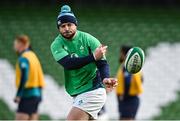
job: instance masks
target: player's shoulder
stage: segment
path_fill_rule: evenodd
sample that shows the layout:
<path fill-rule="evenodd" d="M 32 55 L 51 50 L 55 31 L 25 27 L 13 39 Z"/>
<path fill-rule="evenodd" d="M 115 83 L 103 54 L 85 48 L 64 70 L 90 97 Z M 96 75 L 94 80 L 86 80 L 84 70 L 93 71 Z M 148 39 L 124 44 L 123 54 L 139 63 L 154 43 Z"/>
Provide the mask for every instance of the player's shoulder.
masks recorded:
<path fill-rule="evenodd" d="M 29 60 L 27 58 L 20 56 L 18 59 L 19 62 L 27 62 Z"/>
<path fill-rule="evenodd" d="M 79 34 L 88 41 L 98 41 L 98 39 L 94 37 L 94 36 L 87 32 L 79 31 L 78 29 Z"/>
<path fill-rule="evenodd" d="M 58 43 L 62 40 L 60 35 L 58 35 L 54 40 L 52 43 L 53 44 Z"/>
<path fill-rule="evenodd" d="M 50 48 L 51 46 L 51 48 L 55 46 L 60 44 L 62 40 L 60 36 L 61 35 L 58 35 L 51 44 Z"/>
<path fill-rule="evenodd" d="M 142 72 L 140 71 L 137 73 L 132 75 L 135 77 L 142 77 Z"/>
<path fill-rule="evenodd" d="M 92 35 L 90 33 L 78 30 L 79 31 L 77 31 L 80 36 L 85 37 L 91 37 Z"/>
<path fill-rule="evenodd" d="M 26 50 L 26 51 L 22 53 L 22 57 L 27 57 L 31 55 L 35 55 L 35 53 L 31 50 Z"/>
<path fill-rule="evenodd" d="M 27 58 L 21 56 L 21 57 L 18 58 L 18 61 L 21 68 L 24 68 L 28 66 L 29 62 Z"/>

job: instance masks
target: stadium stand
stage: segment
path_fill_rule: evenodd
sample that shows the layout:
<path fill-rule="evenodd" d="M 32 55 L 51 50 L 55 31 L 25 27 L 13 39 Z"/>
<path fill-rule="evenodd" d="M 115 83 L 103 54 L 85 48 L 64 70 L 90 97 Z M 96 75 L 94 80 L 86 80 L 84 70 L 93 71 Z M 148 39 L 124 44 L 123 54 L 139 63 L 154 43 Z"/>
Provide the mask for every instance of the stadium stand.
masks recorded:
<path fill-rule="evenodd" d="M 113 10 L 113 9 L 98 10 L 83 9 L 83 11 L 77 11 L 76 13 L 79 23 L 79 29 L 86 31 L 90 33 L 96 37 L 105 44 L 109 45 L 109 50 L 107 56 L 110 64 L 111 70 L 111 75 L 115 76 L 117 69 L 118 65 L 117 60 L 117 55 L 113 53 L 118 53 L 119 47 L 122 44 L 129 44 L 142 47 L 143 49 L 147 50 L 149 47 L 154 46 L 161 42 L 167 42 L 171 43 L 176 42 L 180 42 L 180 22 L 179 10 L 173 9 L 117 9 Z M 43 8 L 40 9 L 36 8 L 28 8 L 25 10 L 22 8 L 15 9 L 5 8 L 1 8 L 0 13 L 0 58 L 5 59 L 13 65 L 15 64 L 16 58 L 15 54 L 13 51 L 13 40 L 16 35 L 23 33 L 27 34 L 31 37 L 33 48 L 39 57 L 42 63 L 43 67 L 45 73 L 52 76 L 58 85 L 63 85 L 64 81 L 64 77 L 62 72 L 62 68 L 54 61 L 50 52 L 50 44 L 56 36 L 57 36 L 58 32 L 56 28 L 56 17 L 58 13 L 58 9 L 51 8 L 47 9 Z M 159 104 L 158 100 L 151 100 L 151 93 L 148 94 L 146 93 L 147 89 L 148 91 L 155 86 L 158 86 L 158 84 L 151 82 L 145 81 L 145 86 L 149 85 L 149 88 L 147 87 L 143 96 L 147 94 L 150 98 L 148 98 L 143 101 L 154 101 L 155 104 Z M 151 73 L 155 76 L 159 76 L 155 74 L 162 68 L 153 68 L 151 64 Z M 165 88 L 160 88 L 157 91 L 158 94 L 162 94 Z M 164 66 L 171 69 L 175 69 L 173 66 L 170 68 L 170 66 L 163 65 L 162 69 L 164 69 Z M 160 79 L 167 81 L 166 78 L 161 75 Z M 147 52 L 147 56 L 151 57 L 156 57 L 156 55 L 150 55 Z M 172 85 L 173 89 L 172 90 L 176 91 L 176 85 Z M 151 108 L 150 102 L 148 106 L 144 104 L 144 108 L 145 107 Z M 158 49 L 154 49 L 152 53 L 157 53 Z M 162 105 L 166 104 L 169 101 L 163 101 Z M 162 62 L 163 61 L 161 57 L 157 62 Z M 175 95 L 171 97 L 166 97 L 169 98 L 175 99 Z M 166 83 L 160 82 L 167 87 Z M 148 118 L 153 116 L 149 114 L 147 117 Z M 158 48 L 164 45 L 160 45 L 156 47 Z M 143 117 L 140 113 L 138 117 Z M 13 81 L 13 77 L 9 80 Z M 1 83 L 5 80 L 1 80 L 0 84 Z M 173 81 L 179 81 L 177 80 L 170 80 Z M 9 107 L 10 109 L 15 107 Z M 169 96 L 168 92 L 166 95 Z M 147 76 L 146 78 L 151 78 Z M 8 100 L 12 99 L 12 97 Z M 160 53 L 163 54 L 164 52 Z"/>
<path fill-rule="evenodd" d="M 180 61 L 180 57 L 176 57 L 180 52 L 180 44 L 171 44 L 173 45 L 167 44 L 159 44 L 158 46 L 147 49 L 147 55 L 146 62 L 143 69 L 144 77 L 144 87 L 145 91 L 141 97 L 142 102 L 140 108 L 137 119 L 150 119 L 155 116 L 159 115 L 161 112 L 160 107 L 168 105 L 168 103 L 177 100 L 177 91 L 179 91 L 180 82 L 180 78 L 179 71 L 175 70 L 180 67 L 180 65 L 178 62 Z M 65 93 L 64 87 L 59 87 L 55 81 L 50 76 L 46 75 L 45 78 L 47 85 L 44 92 L 44 100 L 40 108 L 40 113 L 44 114 L 48 114 L 52 119 L 64 119 L 70 109 L 72 101 L 70 97 Z M 0 66 L 4 69 L 0 71 L 1 78 L 0 89 L 0 98 L 3 98 L 13 112 L 16 108 L 16 107 L 12 100 L 15 91 L 14 82 L 12 81 L 14 77 L 14 70 L 10 64 L 7 60 L 0 60 Z M 116 97 L 114 91 L 108 95 L 108 99 L 106 105 L 107 113 L 107 117 L 114 119 L 118 118 Z M 174 67 L 169 68 L 170 63 L 176 63 L 176 68 Z M 165 64 L 164 61 L 167 57 L 169 59 Z M 1 80 L 7 80 L 4 82 Z M 143 113 L 147 111 L 149 113 Z M 9 88 L 12 90 L 7 90 Z M 163 54 L 166 53 L 166 56 Z M 153 52 L 156 51 L 156 53 Z M 173 53 L 170 52 L 173 51 Z M 154 68 L 151 67 L 154 66 Z"/>

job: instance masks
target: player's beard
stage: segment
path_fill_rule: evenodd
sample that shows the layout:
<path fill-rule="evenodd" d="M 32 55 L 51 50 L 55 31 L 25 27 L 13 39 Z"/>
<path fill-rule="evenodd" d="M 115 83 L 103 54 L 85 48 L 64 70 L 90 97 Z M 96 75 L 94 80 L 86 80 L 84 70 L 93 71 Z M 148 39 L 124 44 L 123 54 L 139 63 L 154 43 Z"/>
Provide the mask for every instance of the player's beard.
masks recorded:
<path fill-rule="evenodd" d="M 74 36 L 76 32 L 68 31 L 65 32 L 60 34 L 65 38 L 68 39 L 72 39 Z"/>

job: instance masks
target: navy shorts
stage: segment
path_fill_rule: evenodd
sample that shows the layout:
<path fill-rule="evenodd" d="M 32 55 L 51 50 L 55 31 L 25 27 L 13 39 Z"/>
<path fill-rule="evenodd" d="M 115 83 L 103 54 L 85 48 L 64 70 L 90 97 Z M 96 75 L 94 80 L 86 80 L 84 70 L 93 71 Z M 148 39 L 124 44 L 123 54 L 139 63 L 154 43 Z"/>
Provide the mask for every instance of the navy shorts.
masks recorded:
<path fill-rule="evenodd" d="M 17 112 L 21 113 L 25 113 L 26 114 L 31 115 L 38 112 L 38 107 L 41 101 L 41 97 L 31 97 L 27 98 L 23 98 L 21 99 L 19 104 L 18 107 Z"/>
<path fill-rule="evenodd" d="M 139 105 L 140 102 L 139 97 L 135 96 L 130 96 L 132 97 L 126 97 L 128 98 L 120 99 L 118 96 L 118 103 L 120 116 L 120 120 L 122 118 L 130 118 L 135 119 L 135 118 Z"/>

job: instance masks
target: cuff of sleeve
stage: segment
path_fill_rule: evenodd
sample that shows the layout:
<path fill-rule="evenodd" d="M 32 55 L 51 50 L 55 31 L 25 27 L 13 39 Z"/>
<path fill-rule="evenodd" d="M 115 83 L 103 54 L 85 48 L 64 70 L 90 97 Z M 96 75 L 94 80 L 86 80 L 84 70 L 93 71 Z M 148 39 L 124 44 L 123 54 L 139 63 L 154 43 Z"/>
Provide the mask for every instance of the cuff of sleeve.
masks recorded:
<path fill-rule="evenodd" d="M 22 92 L 18 93 L 15 95 L 18 97 L 22 97 Z"/>
<path fill-rule="evenodd" d="M 94 54 L 91 54 L 90 56 L 90 60 L 95 61 L 96 61 Z"/>
<path fill-rule="evenodd" d="M 92 54 L 94 59 L 96 62 L 96 58 L 93 52 Z"/>

